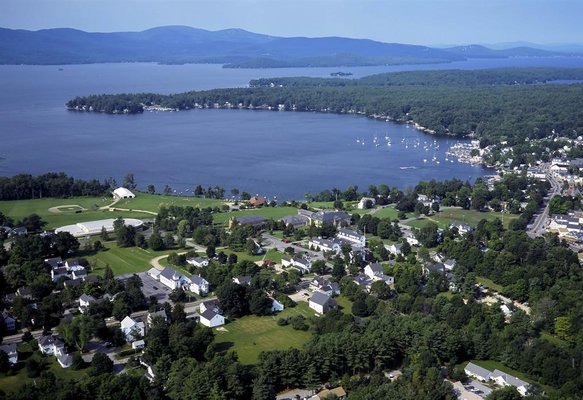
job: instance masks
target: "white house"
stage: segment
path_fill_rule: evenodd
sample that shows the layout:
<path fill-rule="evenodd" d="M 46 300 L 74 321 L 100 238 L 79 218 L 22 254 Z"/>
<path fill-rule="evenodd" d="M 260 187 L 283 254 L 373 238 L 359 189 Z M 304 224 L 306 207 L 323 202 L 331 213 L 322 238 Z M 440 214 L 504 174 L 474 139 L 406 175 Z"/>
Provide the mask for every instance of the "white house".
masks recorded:
<path fill-rule="evenodd" d="M 173 290 L 179 288 L 181 288 L 186 285 L 190 285 L 191 282 L 190 279 L 182 275 L 173 269 L 174 268 L 167 267 L 160 272 L 159 277 L 159 281 L 163 284 L 169 288 Z"/>
<path fill-rule="evenodd" d="M 336 239 L 332 240 L 328 239 L 324 239 L 320 237 L 316 238 L 312 238 L 309 242 L 309 246 L 314 249 L 316 249 L 320 251 L 329 252 L 339 253 L 341 250 L 341 242 Z"/>
<path fill-rule="evenodd" d="M 7 354 L 9 363 L 12 365 L 16 364 L 18 361 L 18 356 L 17 347 L 15 343 L 11 344 L 0 345 L 0 352 L 3 352 Z"/>
<path fill-rule="evenodd" d="M 201 267 L 205 267 L 209 265 L 209 261 L 207 258 L 201 257 L 191 257 L 193 258 L 189 258 L 185 261 L 190 265 L 192 265 L 199 268 Z"/>
<path fill-rule="evenodd" d="M 79 298 L 79 312 L 84 313 L 88 307 L 92 304 L 97 302 L 97 301 L 93 296 L 83 293 Z"/>
<path fill-rule="evenodd" d="M 366 209 L 372 207 L 374 207 L 376 203 L 376 201 L 374 198 L 368 197 L 363 197 L 359 202 L 357 208 L 360 209 Z"/>
<path fill-rule="evenodd" d="M 146 320 L 148 328 L 149 327 L 151 327 L 153 323 L 156 318 L 160 318 L 166 323 L 168 323 L 168 317 L 164 309 L 159 311 L 153 312 L 148 313 L 147 320 Z"/>
<path fill-rule="evenodd" d="M 328 312 L 331 309 L 337 308 L 337 304 L 335 300 L 329 296 L 323 293 L 319 292 L 315 292 L 309 299 L 309 307 L 321 314 Z"/>
<path fill-rule="evenodd" d="M 52 355 L 56 354 L 58 349 L 64 349 L 64 343 L 57 337 L 53 335 L 47 335 L 41 336 L 38 340 L 38 344 L 40 352 L 47 355 Z"/>
<path fill-rule="evenodd" d="M 275 299 L 272 299 L 272 307 L 271 309 L 272 313 L 280 312 L 283 311 L 285 307 L 284 306 L 282 303 Z"/>
<path fill-rule="evenodd" d="M 214 300 L 208 300 L 201 303 L 199 307 L 200 313 L 201 314 L 208 310 L 210 310 L 218 314 L 222 314 L 222 311 L 220 307 L 219 303 L 217 299 L 212 299 Z"/>
<path fill-rule="evenodd" d="M 384 274 L 381 264 L 377 263 L 370 263 L 365 267 L 364 272 L 364 274 L 371 278 L 372 280 L 372 278 L 380 276 Z"/>
<path fill-rule="evenodd" d="M 309 273 L 311 270 L 311 261 L 303 258 L 298 258 L 282 257 L 281 263 L 283 267 L 289 267 L 294 268 L 302 273 Z"/>
<path fill-rule="evenodd" d="M 200 295 L 204 295 L 208 294 L 209 290 L 209 282 L 200 276 L 198 275 L 192 275 L 191 278 L 190 291 L 194 292 L 196 294 Z"/>
<path fill-rule="evenodd" d="M 120 329 L 124 334 L 126 341 L 131 342 L 143 337 L 145 333 L 145 326 L 144 322 L 135 320 L 130 317 L 131 316 L 127 316 L 122 320 Z"/>
<path fill-rule="evenodd" d="M 385 245 L 385 247 L 389 252 L 390 253 L 396 256 L 402 254 L 402 244 L 400 243 L 395 243 L 397 244 L 392 244 L 388 246 Z"/>
<path fill-rule="evenodd" d="M 488 370 L 473 363 L 469 362 L 464 369 L 465 373 L 470 377 L 472 377 L 479 380 L 483 382 L 485 382 L 489 381 L 491 372 Z"/>
<path fill-rule="evenodd" d="M 513 386 L 517 389 L 520 394 L 524 396 L 527 392 L 530 385 L 526 382 L 509 374 L 507 374 L 497 369 L 496 369 L 490 374 L 490 379 L 497 383 L 498 385 L 503 386 Z"/>
<path fill-rule="evenodd" d="M 452 271 L 456 264 L 456 260 L 452 259 L 448 259 L 444 262 L 444 266 L 446 270 L 451 271 Z"/>
<path fill-rule="evenodd" d="M 463 236 L 464 235 L 472 231 L 472 229 L 471 225 L 463 223 L 459 223 L 455 222 L 450 225 L 450 228 L 457 228 L 459 235 Z"/>
<path fill-rule="evenodd" d="M 145 346 L 145 341 L 143 340 L 137 340 L 132 343 L 132 349 L 136 350 L 141 349 L 143 349 Z"/>
<path fill-rule="evenodd" d="M 315 277 L 310 283 L 310 287 L 314 290 L 325 294 L 329 296 L 336 294 L 340 294 L 340 288 L 337 282 L 333 282 L 326 279 L 322 277 Z"/>
<path fill-rule="evenodd" d="M 113 195 L 114 199 L 120 199 L 135 198 L 135 196 L 131 191 L 126 188 L 122 187 L 119 187 L 113 191 Z"/>
<path fill-rule="evenodd" d="M 201 324 L 210 328 L 213 328 L 219 326 L 224 325 L 225 321 L 225 318 L 221 315 L 211 310 L 207 310 L 200 314 L 200 320 Z"/>
<path fill-rule="evenodd" d="M 56 357 L 58 362 L 61 366 L 63 368 L 67 368 L 71 366 L 73 362 L 73 358 L 71 355 L 64 352 L 64 348 L 59 348 L 55 354 Z"/>
<path fill-rule="evenodd" d="M 251 283 L 251 276 L 240 276 L 236 277 L 233 277 L 232 280 L 233 282 L 243 286 L 244 285 L 245 285 L 249 286 Z"/>
<path fill-rule="evenodd" d="M 365 235 L 360 234 L 354 230 L 346 229 L 342 229 L 337 233 L 337 238 L 352 245 L 359 247 L 366 247 L 366 239 Z"/>

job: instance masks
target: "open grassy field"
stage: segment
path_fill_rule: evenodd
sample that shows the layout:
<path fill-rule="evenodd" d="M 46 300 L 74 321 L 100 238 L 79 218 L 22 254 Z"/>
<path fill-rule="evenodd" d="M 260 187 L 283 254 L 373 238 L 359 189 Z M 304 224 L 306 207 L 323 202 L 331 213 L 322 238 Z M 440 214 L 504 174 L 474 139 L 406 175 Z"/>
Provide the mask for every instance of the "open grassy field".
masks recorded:
<path fill-rule="evenodd" d="M 399 211 L 394 208 L 394 206 L 387 206 L 378 211 L 373 214 L 375 217 L 382 218 L 390 218 L 391 220 L 398 219 L 398 215 Z"/>
<path fill-rule="evenodd" d="M 28 344 L 23 344 L 18 347 L 19 357 L 19 361 L 16 366 L 14 375 L 0 376 L 0 389 L 6 393 L 12 393 L 16 391 L 26 384 L 32 384 L 35 379 L 28 378 L 25 366 L 26 360 L 31 359 L 43 362 L 45 366 L 44 371 L 50 371 L 59 379 L 78 380 L 87 374 L 88 368 L 79 371 L 75 371 L 71 368 L 63 369 L 58 363 L 55 356 L 42 356 L 38 350 L 33 352 Z"/>
<path fill-rule="evenodd" d="M 481 219 L 492 220 L 498 218 L 502 220 L 505 227 L 507 227 L 511 221 L 517 219 L 519 216 L 504 213 L 492 212 L 481 212 L 474 210 L 466 210 L 459 208 L 446 208 L 439 212 L 429 217 L 423 217 L 407 222 L 406 224 L 413 227 L 418 228 L 422 227 L 430 221 L 437 223 L 440 228 L 445 228 L 454 222 L 470 224 L 475 227 Z"/>
<path fill-rule="evenodd" d="M 336 301 L 340 307 L 342 312 L 345 314 L 351 315 L 352 313 L 352 303 L 350 300 L 343 296 L 339 296 L 335 298 Z"/>
<path fill-rule="evenodd" d="M 148 210 L 146 211 L 157 212 L 162 204 L 181 206 L 191 206 L 197 208 L 216 207 L 220 207 L 226 203 L 222 200 L 201 198 L 182 196 L 156 194 L 152 194 L 137 192 L 135 199 L 124 199 L 116 203 L 115 207 L 133 209 Z"/>
<path fill-rule="evenodd" d="M 306 302 L 301 302 L 295 307 L 286 309 L 277 315 L 260 317 L 256 316 L 246 316 L 224 325 L 226 332 L 215 330 L 215 340 L 221 350 L 235 350 L 243 364 L 252 364 L 257 362 L 259 353 L 263 351 L 287 349 L 292 348 L 301 348 L 312 336 L 311 332 L 293 330 L 292 326 L 278 326 L 276 321 L 280 318 L 298 315 L 304 315 L 307 319 L 313 315 L 313 311 L 309 309 Z"/>
<path fill-rule="evenodd" d="M 116 245 L 115 242 L 107 242 L 105 246 L 107 250 L 98 252 L 94 255 L 86 257 L 94 267 L 93 273 L 102 276 L 104 272 L 106 264 L 109 264 L 115 275 L 140 272 L 146 271 L 151 268 L 150 261 L 152 258 L 170 253 L 173 250 L 153 251 L 149 249 L 142 249 L 137 247 L 121 248 Z"/>
<path fill-rule="evenodd" d="M 491 289 L 497 292 L 503 292 L 504 288 L 503 286 L 495 283 L 491 280 L 485 277 L 479 276 L 477 276 L 476 279 L 477 283 L 482 285 L 487 288 Z"/>
<path fill-rule="evenodd" d="M 230 218 L 240 216 L 259 215 L 277 220 L 285 216 L 297 214 L 297 209 L 293 207 L 262 207 L 264 208 L 243 210 L 216 214 L 213 217 L 215 223 L 226 223 Z"/>

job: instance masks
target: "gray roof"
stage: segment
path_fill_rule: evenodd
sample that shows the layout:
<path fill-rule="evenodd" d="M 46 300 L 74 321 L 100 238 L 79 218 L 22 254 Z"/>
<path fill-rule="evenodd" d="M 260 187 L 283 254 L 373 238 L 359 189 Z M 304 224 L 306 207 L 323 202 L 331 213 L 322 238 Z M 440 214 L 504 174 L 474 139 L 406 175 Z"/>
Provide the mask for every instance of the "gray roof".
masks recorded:
<path fill-rule="evenodd" d="M 64 265 L 61 257 L 55 257 L 53 258 L 49 258 L 44 260 L 44 262 L 54 268 L 60 267 Z"/>
<path fill-rule="evenodd" d="M 219 308 L 220 306 L 218 299 L 211 299 L 213 300 L 208 300 L 203 302 L 204 306 L 208 309 L 211 309 L 215 307 Z"/>
<path fill-rule="evenodd" d="M 289 216 L 284 216 L 279 220 L 283 222 L 287 225 L 293 225 L 293 226 L 306 224 L 308 222 L 308 218 L 306 216 L 300 215 L 293 215 Z"/>
<path fill-rule="evenodd" d="M 208 283 L 208 281 L 207 281 L 202 277 L 199 275 L 192 275 L 191 279 L 192 283 L 194 283 L 199 286 L 205 283 L 209 284 Z"/>
<path fill-rule="evenodd" d="M 160 276 L 162 276 L 170 280 L 174 280 L 174 276 L 180 277 L 180 273 L 179 275 L 178 272 L 168 266 L 161 271 Z"/>
<path fill-rule="evenodd" d="M 38 343 L 42 346 L 48 346 L 52 344 L 59 346 L 63 344 L 61 340 L 55 336 L 53 335 L 44 335 L 46 336 L 42 336 L 38 339 Z"/>
<path fill-rule="evenodd" d="M 14 344 L 8 344 L 0 345 L 0 351 L 2 351 L 9 355 L 17 352 L 17 347 L 16 343 L 12 343 Z"/>
<path fill-rule="evenodd" d="M 167 315 L 165 311 L 166 310 L 159 310 L 161 311 L 152 312 L 148 314 L 148 318 L 152 319 L 157 317 L 161 317 L 166 320 L 167 319 Z"/>
<path fill-rule="evenodd" d="M 383 273 L 383 269 L 380 263 L 371 263 L 367 266 L 369 266 L 374 274 L 381 274 Z"/>
<path fill-rule="evenodd" d="M 93 296 L 83 293 L 79 298 L 79 300 L 86 302 L 92 303 L 96 301 L 96 300 Z"/>
<path fill-rule="evenodd" d="M 339 232 L 339 234 L 346 236 L 355 238 L 360 239 L 363 235 L 353 230 L 347 229 L 341 229 Z"/>
<path fill-rule="evenodd" d="M 56 356 L 57 358 L 61 364 L 66 366 L 71 364 L 73 359 L 71 355 L 69 354 L 57 354 Z"/>
<path fill-rule="evenodd" d="M 491 372 L 488 370 L 484 368 L 470 362 L 469 362 L 465 368 L 465 370 L 468 375 L 472 375 L 481 378 L 481 379 L 486 381 L 490 379 Z"/>
<path fill-rule="evenodd" d="M 490 378 L 494 379 L 501 376 L 508 384 L 517 387 L 526 386 L 530 385 L 528 383 L 512 375 L 503 372 L 497 369 L 496 369 L 491 373 Z"/>
<path fill-rule="evenodd" d="M 349 220 L 352 218 L 346 212 L 340 211 L 320 211 L 313 214 L 312 217 L 313 219 L 321 221 L 325 223 L 329 223 L 340 220 Z"/>
<path fill-rule="evenodd" d="M 80 278 L 76 278 L 78 279 L 68 280 L 64 281 L 64 286 L 67 287 L 75 287 L 80 286 L 83 282 L 84 281 Z"/>
<path fill-rule="evenodd" d="M 235 218 L 239 224 L 243 225 L 248 224 L 252 225 L 256 225 L 264 223 L 268 220 L 267 218 L 259 215 L 247 215 L 249 216 L 245 216 L 235 217 Z"/>
<path fill-rule="evenodd" d="M 217 315 L 220 315 L 216 313 L 211 309 L 207 309 L 201 314 L 201 318 L 204 318 L 210 321 L 213 318 Z"/>
<path fill-rule="evenodd" d="M 310 301 L 319 305 L 323 306 L 327 304 L 331 299 L 332 301 L 331 297 L 323 293 L 319 292 L 315 292 L 310 299 Z"/>
<path fill-rule="evenodd" d="M 251 280 L 251 276 L 250 276 L 244 275 L 246 276 L 240 276 L 236 277 L 240 284 L 250 284 Z"/>

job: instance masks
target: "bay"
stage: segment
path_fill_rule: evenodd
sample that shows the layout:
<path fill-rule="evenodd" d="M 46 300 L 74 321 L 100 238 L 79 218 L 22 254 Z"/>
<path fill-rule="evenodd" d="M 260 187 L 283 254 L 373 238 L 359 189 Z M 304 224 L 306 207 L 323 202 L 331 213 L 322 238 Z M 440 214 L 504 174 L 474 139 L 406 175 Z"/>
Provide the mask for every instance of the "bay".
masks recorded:
<path fill-rule="evenodd" d="M 501 66 L 583 66 L 583 59 L 571 58 L 538 59 L 473 60 L 461 63 L 429 65 L 333 68 L 251 69 L 224 69 L 217 65 L 100 64 L 56 66 L 0 66 L 0 175 L 9 176 L 20 173 L 38 174 L 50 171 L 63 171 L 79 179 L 115 177 L 119 182 L 127 172 L 133 172 L 141 189 L 152 183 L 160 190 L 167 184 L 180 193 L 191 191 L 197 184 L 239 189 L 280 199 L 302 199 L 305 192 L 314 192 L 333 187 L 345 188 L 349 185 L 357 185 L 363 190 L 370 184 L 384 183 L 402 188 L 412 186 L 421 180 L 458 178 L 472 181 L 477 177 L 492 172 L 483 168 L 445 160 L 445 151 L 458 140 L 447 138 L 434 138 L 403 125 L 373 121 L 364 117 L 306 113 L 235 110 L 198 110 L 170 113 L 146 113 L 142 115 L 109 115 L 68 112 L 63 106 L 66 101 L 78 95 L 130 92 L 149 92 L 170 93 L 224 87 L 242 87 L 254 78 L 284 76 L 304 76 L 327 77 L 331 72 L 347 71 L 358 77 L 383 72 L 412 69 L 483 68 Z"/>

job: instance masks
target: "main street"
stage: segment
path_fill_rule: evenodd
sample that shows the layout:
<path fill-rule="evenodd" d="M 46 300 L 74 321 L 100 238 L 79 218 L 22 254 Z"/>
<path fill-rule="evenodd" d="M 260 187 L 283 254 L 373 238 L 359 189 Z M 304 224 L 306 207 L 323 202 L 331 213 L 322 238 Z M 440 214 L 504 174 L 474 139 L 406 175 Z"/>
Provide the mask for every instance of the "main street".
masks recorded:
<path fill-rule="evenodd" d="M 526 233 L 532 238 L 544 235 L 545 232 L 549 214 L 549 202 L 551 198 L 555 195 L 559 194 L 561 190 L 561 185 L 554 177 L 550 172 L 549 168 L 549 164 L 545 164 L 543 168 L 545 169 L 546 173 L 547 181 L 551 184 L 551 188 L 548 194 L 543 203 L 542 211 L 535 215 L 535 219 L 528 227 Z"/>

